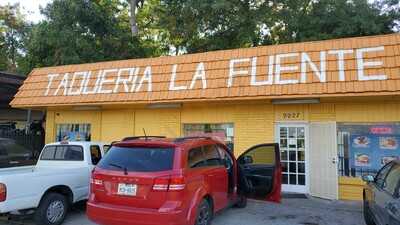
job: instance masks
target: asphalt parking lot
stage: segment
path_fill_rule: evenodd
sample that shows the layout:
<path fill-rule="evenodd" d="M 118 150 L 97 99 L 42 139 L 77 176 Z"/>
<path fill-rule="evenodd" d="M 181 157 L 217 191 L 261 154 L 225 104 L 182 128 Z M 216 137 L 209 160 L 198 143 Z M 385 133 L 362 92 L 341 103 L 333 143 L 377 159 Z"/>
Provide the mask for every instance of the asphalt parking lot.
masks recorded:
<path fill-rule="evenodd" d="M 214 218 L 213 225 L 364 225 L 362 214 L 362 207 L 360 202 L 329 201 L 311 198 L 313 199 L 283 199 L 281 204 L 258 202 L 260 201 L 250 201 L 247 208 L 243 209 L 228 209 L 220 213 Z M 84 212 L 84 207 L 78 204 L 72 211 L 63 225 L 96 225 L 87 219 Z M 15 218 L 8 222 L 0 220 L 0 224 L 15 225 L 32 225 L 31 218 Z"/>

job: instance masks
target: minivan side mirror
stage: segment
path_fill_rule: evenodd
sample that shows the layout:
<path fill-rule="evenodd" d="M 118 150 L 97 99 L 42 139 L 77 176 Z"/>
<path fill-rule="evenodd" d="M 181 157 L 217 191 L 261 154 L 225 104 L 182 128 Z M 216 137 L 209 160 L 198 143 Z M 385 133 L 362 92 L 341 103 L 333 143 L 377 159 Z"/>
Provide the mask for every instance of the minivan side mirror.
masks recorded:
<path fill-rule="evenodd" d="M 362 180 L 368 183 L 373 182 L 374 182 L 374 177 L 371 175 L 363 175 L 362 178 Z"/>
<path fill-rule="evenodd" d="M 252 156 L 247 155 L 245 156 L 244 156 L 243 160 L 244 164 L 252 164 L 254 161 L 252 157 Z"/>

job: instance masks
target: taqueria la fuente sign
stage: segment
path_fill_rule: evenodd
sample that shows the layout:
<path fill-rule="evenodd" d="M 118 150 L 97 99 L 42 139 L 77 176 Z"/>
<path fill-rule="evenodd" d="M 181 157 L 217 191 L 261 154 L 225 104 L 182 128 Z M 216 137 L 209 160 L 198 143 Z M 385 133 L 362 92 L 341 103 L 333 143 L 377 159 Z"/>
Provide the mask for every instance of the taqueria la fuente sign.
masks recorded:
<path fill-rule="evenodd" d="M 366 69 L 381 68 L 384 64 L 382 59 L 378 57 L 374 57 L 368 58 L 367 55 L 379 54 L 385 51 L 385 46 L 375 46 L 373 47 L 350 49 L 340 49 L 319 51 L 319 58 L 311 60 L 310 53 L 305 51 L 301 52 L 292 52 L 280 54 L 267 55 L 263 59 L 267 61 L 260 64 L 260 57 L 256 56 L 252 57 L 236 57 L 226 60 L 224 87 L 229 88 L 233 87 L 236 80 L 240 77 L 249 77 L 249 86 L 259 86 L 282 85 L 307 83 L 309 76 L 313 76 L 313 79 L 320 83 L 330 82 L 327 72 L 327 58 L 334 59 L 336 67 L 334 76 L 336 76 L 335 82 L 344 82 L 349 79 L 346 68 L 347 57 L 355 61 L 356 81 L 366 81 L 387 80 L 388 76 L 384 72 L 372 74 L 366 73 Z M 67 96 L 97 94 L 148 92 L 153 92 L 153 69 L 151 65 L 139 66 L 133 66 L 121 68 L 104 69 L 96 71 L 81 71 L 62 73 L 51 73 L 47 75 L 47 86 L 43 91 L 43 96 L 55 96 L 62 95 Z M 215 79 L 208 80 L 208 66 L 207 62 L 197 62 L 194 69 L 190 80 L 178 83 L 181 65 L 179 63 L 175 64 L 171 64 L 164 75 L 168 77 L 168 91 L 178 91 L 191 90 L 196 88 L 207 89 Z M 258 73 L 260 67 L 259 64 L 265 67 L 265 76 L 260 76 Z M 283 75 L 286 73 L 296 74 L 288 78 Z M 93 85 L 89 85 L 89 80 L 95 80 Z M 298 63 L 289 63 L 294 61 Z"/>

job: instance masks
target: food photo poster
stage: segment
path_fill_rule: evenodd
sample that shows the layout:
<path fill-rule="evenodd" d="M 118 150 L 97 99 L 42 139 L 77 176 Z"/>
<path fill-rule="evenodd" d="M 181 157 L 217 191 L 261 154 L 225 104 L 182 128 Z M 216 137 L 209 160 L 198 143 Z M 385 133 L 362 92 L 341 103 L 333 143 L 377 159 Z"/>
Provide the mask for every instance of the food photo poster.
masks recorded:
<path fill-rule="evenodd" d="M 390 161 L 400 159 L 400 148 L 399 146 L 400 136 L 398 136 L 388 135 L 390 136 L 369 134 L 370 135 L 350 135 L 350 157 L 351 167 L 355 169 L 377 171 L 384 165 Z"/>

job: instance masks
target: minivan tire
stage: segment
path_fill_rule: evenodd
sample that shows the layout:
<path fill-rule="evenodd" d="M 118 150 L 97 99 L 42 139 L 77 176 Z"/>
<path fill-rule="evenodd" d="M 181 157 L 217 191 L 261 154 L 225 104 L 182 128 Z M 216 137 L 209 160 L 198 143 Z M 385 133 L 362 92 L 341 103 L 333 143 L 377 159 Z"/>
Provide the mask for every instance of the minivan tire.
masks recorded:
<path fill-rule="evenodd" d="M 35 212 L 34 217 L 35 223 L 38 225 L 61 225 L 64 220 L 66 216 L 68 209 L 68 203 L 66 198 L 64 195 L 57 193 L 49 193 L 44 196 Z"/>
<path fill-rule="evenodd" d="M 363 214 L 366 225 L 375 225 L 375 223 L 372 217 L 372 213 L 369 207 L 369 205 L 367 201 L 365 199 L 363 202 Z"/>
<path fill-rule="evenodd" d="M 207 199 L 203 199 L 201 203 L 199 205 L 197 211 L 195 225 L 210 225 L 213 216 L 212 213 L 212 208 L 208 200 Z"/>
<path fill-rule="evenodd" d="M 247 205 L 247 198 L 245 196 L 241 195 L 242 196 L 239 196 L 237 201 L 234 206 L 234 207 L 239 208 L 245 208 Z"/>

